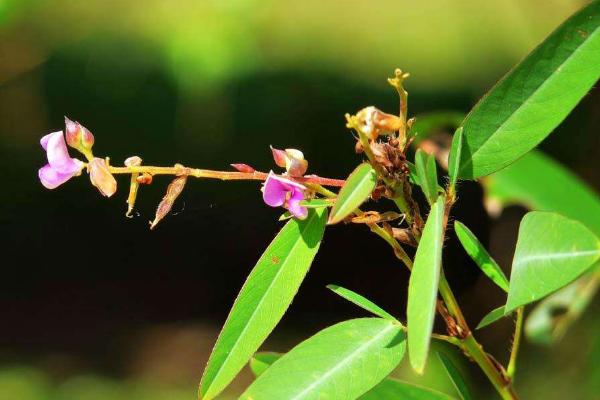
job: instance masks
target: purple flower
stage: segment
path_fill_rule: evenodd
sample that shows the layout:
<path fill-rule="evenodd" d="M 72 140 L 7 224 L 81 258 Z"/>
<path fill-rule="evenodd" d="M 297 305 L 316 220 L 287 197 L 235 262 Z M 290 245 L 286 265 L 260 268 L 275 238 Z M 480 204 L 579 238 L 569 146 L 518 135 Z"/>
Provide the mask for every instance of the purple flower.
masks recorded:
<path fill-rule="evenodd" d="M 62 131 L 58 131 L 47 135 L 42 138 L 40 142 L 47 154 L 48 164 L 39 169 L 38 175 L 41 182 L 47 189 L 53 189 L 64 183 L 74 176 L 79 175 L 84 165 L 80 160 L 70 157 Z"/>
<path fill-rule="evenodd" d="M 266 204 L 272 207 L 277 207 L 282 206 L 290 211 L 290 213 L 297 218 L 302 219 L 306 218 L 308 212 L 307 208 L 300 205 L 300 201 L 304 200 L 304 191 L 306 188 L 302 185 L 293 181 L 277 176 L 271 171 L 264 183 L 262 191 L 263 191 L 263 199 Z"/>

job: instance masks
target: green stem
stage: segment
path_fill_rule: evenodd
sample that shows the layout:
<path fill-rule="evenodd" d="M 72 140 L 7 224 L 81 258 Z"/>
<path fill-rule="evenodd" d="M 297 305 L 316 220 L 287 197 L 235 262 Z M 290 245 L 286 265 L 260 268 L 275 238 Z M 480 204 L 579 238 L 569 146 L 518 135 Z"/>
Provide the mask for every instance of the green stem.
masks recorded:
<path fill-rule="evenodd" d="M 517 315 L 515 327 L 515 330 L 509 363 L 507 367 L 507 374 L 512 380 L 515 374 L 517 357 L 519 348 L 522 330 L 523 322 L 523 307 L 517 308 Z"/>

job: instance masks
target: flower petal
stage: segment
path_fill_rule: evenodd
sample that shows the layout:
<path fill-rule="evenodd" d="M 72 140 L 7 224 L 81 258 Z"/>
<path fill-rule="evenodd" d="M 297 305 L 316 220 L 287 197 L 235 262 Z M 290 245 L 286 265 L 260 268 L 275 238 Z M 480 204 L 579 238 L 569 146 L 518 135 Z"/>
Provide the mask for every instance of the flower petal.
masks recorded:
<path fill-rule="evenodd" d="M 64 173 L 55 169 L 49 164 L 39 169 L 38 174 L 40 180 L 43 186 L 49 189 L 53 189 L 59 186 L 67 181 L 75 175 L 74 173 Z"/>
<path fill-rule="evenodd" d="M 304 195 L 302 191 L 298 189 L 294 189 L 290 198 L 288 201 L 288 209 L 296 218 L 303 219 L 307 217 L 308 211 L 306 207 L 300 205 L 300 201 L 304 200 Z"/>
<path fill-rule="evenodd" d="M 276 207 L 281 206 L 285 203 L 286 195 L 289 190 L 286 185 L 279 181 L 281 180 L 271 172 L 270 172 L 267 178 L 264 183 L 263 188 L 263 199 L 266 204 L 272 207 Z"/>
<path fill-rule="evenodd" d="M 55 169 L 63 173 L 73 173 L 75 170 L 80 169 L 81 164 L 70 157 L 62 131 L 58 131 L 45 136 L 41 141 L 42 146 L 46 145 L 47 157 L 49 164 Z"/>

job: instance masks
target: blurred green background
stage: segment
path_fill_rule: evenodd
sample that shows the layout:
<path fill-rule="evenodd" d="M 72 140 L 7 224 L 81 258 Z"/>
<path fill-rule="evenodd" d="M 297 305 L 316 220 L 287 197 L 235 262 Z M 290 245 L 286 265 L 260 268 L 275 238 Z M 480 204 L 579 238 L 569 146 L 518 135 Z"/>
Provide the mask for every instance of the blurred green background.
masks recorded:
<path fill-rule="evenodd" d="M 162 178 L 141 189 L 137 218 L 124 218 L 127 181 L 121 179 L 119 193 L 109 200 L 101 198 L 84 176 L 50 193 L 37 180 L 37 169 L 46 162 L 38 141 L 42 135 L 62 128 L 64 114 L 86 125 L 96 136 L 95 154 L 110 156 L 115 166 L 131 155 L 140 155 L 147 164 L 170 165 L 176 162 L 203 168 L 227 169 L 230 162 L 245 162 L 265 171 L 273 167 L 268 146 L 301 148 L 310 162 L 309 172 L 344 178 L 360 159 L 353 153 L 354 139 L 344 127 L 343 115 L 371 104 L 393 113 L 398 100 L 385 81 L 397 66 L 412 73 L 408 85 L 411 115 L 438 110 L 468 111 L 481 95 L 542 39 L 585 2 L 572 0 L 402 1 L 146 0 L 0 0 L 0 165 L 3 176 L 0 211 L 2 247 L 0 289 L 0 400 L 195 399 L 196 385 L 220 327 L 246 275 L 278 228 L 278 211 L 262 205 L 257 184 L 191 181 L 174 211 L 153 233 L 146 228 L 168 182 Z M 334 282 L 359 291 L 401 317 L 405 306 L 407 276 L 384 245 L 359 228 L 339 226 L 328 229 L 322 249 L 293 306 L 264 348 L 281 352 L 325 326 L 363 314 L 324 289 Z M 597 300 L 565 339 L 552 349 L 525 344 L 515 386 L 525 399 L 596 399 L 600 390 L 600 345 Z M 600 188 L 600 91 L 595 88 L 541 148 L 568 166 L 595 188 Z M 517 225 L 525 210 L 512 206 L 494 221 L 483 210 L 480 186 L 465 183 L 456 216 L 477 232 L 503 267 L 510 266 Z M 480 276 L 478 270 L 450 238 L 445 267 L 472 324 L 503 301 L 501 292 Z M 503 363 L 507 359 L 512 327 L 510 320 L 481 331 L 483 344 Z M 424 377 L 414 377 L 402 363 L 398 376 L 453 393 L 435 358 Z M 473 365 L 462 363 L 477 398 L 492 397 L 490 386 Z M 223 397 L 234 396 L 250 381 L 246 370 Z"/>

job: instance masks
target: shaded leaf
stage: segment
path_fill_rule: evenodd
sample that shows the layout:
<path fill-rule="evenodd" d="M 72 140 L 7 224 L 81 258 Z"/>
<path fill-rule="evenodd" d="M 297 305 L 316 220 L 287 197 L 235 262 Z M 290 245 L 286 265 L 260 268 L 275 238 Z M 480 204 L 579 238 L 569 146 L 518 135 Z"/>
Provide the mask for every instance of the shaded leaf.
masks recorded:
<path fill-rule="evenodd" d="M 348 289 L 335 285 L 331 284 L 326 287 L 331 290 L 338 295 L 371 313 L 382 318 L 397 321 L 396 318 L 371 301 L 360 295 Z"/>
<path fill-rule="evenodd" d="M 417 250 L 409 282 L 407 313 L 409 357 L 412 368 L 419 373 L 423 373 L 427 358 L 435 313 L 435 309 L 441 265 L 442 237 L 444 206 L 444 197 L 440 196 L 432 207 L 424 228 L 420 243 Z"/>
<path fill-rule="evenodd" d="M 585 309 L 597 291 L 600 284 L 597 271 L 592 271 L 581 278 L 544 299 L 535 307 L 528 317 L 525 326 L 525 331 L 526 335 L 531 341 L 542 344 L 550 344 L 561 339 L 572 322 L 576 320 Z"/>
<path fill-rule="evenodd" d="M 588 269 L 600 258 L 600 240 L 588 229 L 582 224 L 555 213 L 535 211 L 526 214 L 520 225 L 518 239 L 512 267 L 509 292 L 505 312 L 507 313 L 518 307 L 538 300 L 571 282 Z"/>
<path fill-rule="evenodd" d="M 342 322 L 327 328 L 301 343 L 284 355 L 258 377 L 239 398 L 244 399 L 319 399 L 323 398 L 348 399 L 356 399 L 383 380 L 400 362 L 405 352 L 405 335 L 400 325 L 392 321 L 378 318 L 362 318 Z"/>
<path fill-rule="evenodd" d="M 461 155 L 463 143 L 463 128 L 461 127 L 456 130 L 456 131 L 453 137 L 450 151 L 448 165 L 448 169 L 450 180 L 450 186 L 453 187 L 455 186 L 459 175 L 459 171 Z"/>
<path fill-rule="evenodd" d="M 482 182 L 486 191 L 486 197 L 505 206 L 519 204 L 534 210 L 558 212 L 566 217 L 582 222 L 598 235 L 600 235 L 600 197 L 579 178 L 553 159 L 539 151 L 534 150 L 510 166 L 487 177 Z"/>
<path fill-rule="evenodd" d="M 436 164 L 434 156 L 427 153 L 420 149 L 417 149 L 415 156 L 415 164 L 417 173 L 421 188 L 430 205 L 434 203 L 438 196 L 438 184 Z"/>
<path fill-rule="evenodd" d="M 363 202 L 367 200 L 375 187 L 377 182 L 377 174 L 371 165 L 367 163 L 362 163 L 350 174 L 340 191 L 331 212 L 328 224 L 334 224 L 339 222 L 356 210 Z"/>
<path fill-rule="evenodd" d="M 418 145 L 423 140 L 427 138 L 440 129 L 447 127 L 454 129 L 459 126 L 465 117 L 464 112 L 452 111 L 441 111 L 435 112 L 417 115 L 414 123 L 410 131 L 411 135 L 415 136 L 413 144 Z"/>
<path fill-rule="evenodd" d="M 563 120 L 600 77 L 600 2 L 594 1 L 567 20 L 483 97 L 463 122 L 463 145 L 459 173 L 459 178 L 474 179 L 494 172 L 512 163 L 537 145 Z"/>
<path fill-rule="evenodd" d="M 444 354 L 438 352 L 437 354 L 453 384 L 462 400 L 471 400 L 472 398 L 465 381 L 460 372 L 454 364 L 451 359 Z"/>
<path fill-rule="evenodd" d="M 282 356 L 282 353 L 272 352 L 258 352 L 250 359 L 249 366 L 253 374 L 257 377 L 261 375 L 267 368 Z"/>
<path fill-rule="evenodd" d="M 504 317 L 508 316 L 505 312 L 505 306 L 503 305 L 493 310 L 484 316 L 477 326 L 476 329 L 480 329 L 485 327 L 495 322 Z"/>
<path fill-rule="evenodd" d="M 506 292 L 508 292 L 509 286 L 509 282 L 501 268 L 489 254 L 473 233 L 463 224 L 456 220 L 454 224 L 454 229 L 458 238 L 466 252 L 487 276 L 502 289 Z"/>
<path fill-rule="evenodd" d="M 200 385 L 199 396 L 204 399 L 212 399 L 226 387 L 248 361 L 280 320 L 294 297 L 318 250 L 323 233 L 327 216 L 326 209 L 309 210 L 308 217 L 304 220 L 290 220 L 281 230 L 263 254 L 248 277 L 233 306 L 211 354 Z"/>

